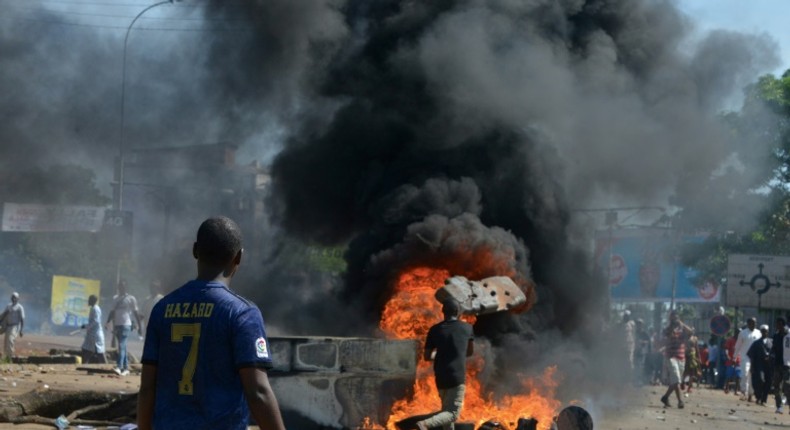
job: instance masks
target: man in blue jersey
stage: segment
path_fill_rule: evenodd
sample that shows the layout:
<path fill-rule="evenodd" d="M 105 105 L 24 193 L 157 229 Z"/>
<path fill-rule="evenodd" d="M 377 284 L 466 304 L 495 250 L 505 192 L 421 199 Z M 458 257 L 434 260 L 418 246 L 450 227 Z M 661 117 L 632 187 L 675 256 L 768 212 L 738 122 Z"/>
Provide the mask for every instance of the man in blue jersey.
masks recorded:
<path fill-rule="evenodd" d="M 427 418 L 416 423 L 417 429 L 422 430 L 441 427 L 446 430 L 452 430 L 462 410 L 465 392 L 466 357 L 471 356 L 474 350 L 472 325 L 459 320 L 461 306 L 454 300 L 448 300 L 443 303 L 444 320 L 429 329 L 424 349 L 424 359 L 434 362 L 435 381 L 441 400 L 441 410 Z"/>
<path fill-rule="evenodd" d="M 193 246 L 193 255 L 197 260 L 197 278 L 162 298 L 152 309 L 146 335 L 142 360 L 143 366 L 138 403 L 138 426 L 140 430 L 201 429 L 246 430 L 251 415 L 262 430 L 285 430 L 277 401 L 268 380 L 267 371 L 273 365 L 261 313 L 256 306 L 227 288 L 242 261 L 241 232 L 235 222 L 225 217 L 215 217 L 203 222 L 197 232 L 197 239 Z"/>

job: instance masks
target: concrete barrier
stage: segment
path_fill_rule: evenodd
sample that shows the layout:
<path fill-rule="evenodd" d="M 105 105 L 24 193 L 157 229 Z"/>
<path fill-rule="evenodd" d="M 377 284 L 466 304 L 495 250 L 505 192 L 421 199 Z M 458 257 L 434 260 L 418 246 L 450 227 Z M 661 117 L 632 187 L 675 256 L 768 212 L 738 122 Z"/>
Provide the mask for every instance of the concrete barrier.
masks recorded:
<path fill-rule="evenodd" d="M 360 338 L 316 337 L 274 337 L 269 339 L 275 366 L 269 373 L 271 383 L 289 428 L 297 425 L 302 430 L 313 428 L 356 428 L 366 416 L 378 423 L 386 423 L 392 404 L 397 400 L 410 394 L 416 377 L 417 342 L 412 340 L 395 340 Z"/>

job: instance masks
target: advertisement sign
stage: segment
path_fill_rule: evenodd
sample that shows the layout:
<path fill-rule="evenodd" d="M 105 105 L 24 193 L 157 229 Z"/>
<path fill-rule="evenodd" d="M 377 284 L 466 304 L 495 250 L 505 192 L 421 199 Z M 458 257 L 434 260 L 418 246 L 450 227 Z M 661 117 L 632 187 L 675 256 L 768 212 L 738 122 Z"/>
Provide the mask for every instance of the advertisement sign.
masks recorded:
<path fill-rule="evenodd" d="M 790 257 L 783 256 L 730 254 L 728 258 L 727 275 L 727 289 L 725 302 L 727 306 L 762 307 L 790 310 Z"/>
<path fill-rule="evenodd" d="M 606 231 L 599 232 L 596 241 L 596 261 L 608 280 L 612 299 L 642 301 L 671 301 L 674 286 L 676 302 L 719 302 L 721 286 L 715 279 L 702 279 L 695 269 L 682 265 L 677 257 L 684 243 L 699 243 L 705 240 L 705 235 L 687 235 L 679 237 L 672 231 L 666 229 L 648 228 Z"/>
<path fill-rule="evenodd" d="M 100 230 L 104 222 L 104 214 L 105 208 L 90 206 L 67 206 L 28 204 L 3 203 L 2 231 L 9 232 L 70 232 L 75 231 L 96 232 Z"/>
<path fill-rule="evenodd" d="M 87 324 L 89 315 L 88 298 L 91 294 L 99 297 L 100 293 L 100 281 L 73 277 L 61 276 L 53 276 L 52 287 L 51 310 L 51 321 L 54 325 L 68 327 L 79 327 L 84 324 Z"/>

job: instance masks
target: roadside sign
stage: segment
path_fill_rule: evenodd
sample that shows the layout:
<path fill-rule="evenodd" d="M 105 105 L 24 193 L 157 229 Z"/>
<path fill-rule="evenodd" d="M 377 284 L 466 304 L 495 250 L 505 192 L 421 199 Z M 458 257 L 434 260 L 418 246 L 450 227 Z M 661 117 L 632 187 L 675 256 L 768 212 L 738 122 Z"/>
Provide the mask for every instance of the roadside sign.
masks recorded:
<path fill-rule="evenodd" d="M 730 330 L 732 325 L 728 317 L 724 315 L 717 315 L 712 317 L 710 321 L 710 328 L 712 333 L 718 336 L 723 336 L 727 334 Z"/>
<path fill-rule="evenodd" d="M 130 252 L 132 243 L 133 221 L 133 215 L 131 211 L 108 210 L 104 212 L 105 216 L 103 226 L 101 231 L 102 247 L 103 251 L 118 258 Z"/>
<path fill-rule="evenodd" d="M 725 302 L 727 306 L 754 307 L 760 307 L 764 305 L 773 309 L 779 309 L 790 310 L 790 257 L 784 256 L 730 254 L 728 258 L 727 275 L 727 284 Z"/>

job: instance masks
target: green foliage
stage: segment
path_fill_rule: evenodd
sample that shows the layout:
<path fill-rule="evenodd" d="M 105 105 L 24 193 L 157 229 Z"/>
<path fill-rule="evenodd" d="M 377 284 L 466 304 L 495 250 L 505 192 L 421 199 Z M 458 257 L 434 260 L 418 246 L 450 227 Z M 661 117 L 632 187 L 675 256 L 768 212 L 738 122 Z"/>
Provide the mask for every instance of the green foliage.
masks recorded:
<path fill-rule="evenodd" d="M 345 247 L 324 247 L 306 244 L 302 242 L 292 239 L 286 239 L 282 244 L 277 256 L 277 264 L 283 271 L 307 271 L 340 274 L 346 270 L 346 263 L 343 257 L 345 251 Z"/>
<path fill-rule="evenodd" d="M 697 307 L 693 305 L 685 304 L 678 304 L 676 308 L 679 318 L 683 321 L 689 321 L 693 320 L 697 318 Z"/>
<path fill-rule="evenodd" d="M 780 77 L 769 75 L 762 76 L 754 83 L 746 87 L 744 104 L 740 111 L 726 113 L 720 118 L 728 127 L 734 140 L 744 147 L 739 152 L 746 166 L 761 166 L 772 164 L 775 168 L 761 170 L 762 175 L 754 175 L 751 183 L 747 183 L 746 193 L 737 196 L 745 208 L 754 202 L 767 207 L 762 213 L 756 226 L 750 231 L 731 231 L 710 236 L 706 243 L 684 246 L 681 257 L 684 264 L 694 267 L 700 272 L 700 276 L 718 280 L 726 276 L 727 256 L 734 253 L 753 254 L 790 255 L 790 184 L 790 69 Z M 762 152 L 750 150 L 754 145 L 771 148 L 774 161 L 756 159 Z"/>
<path fill-rule="evenodd" d="M 740 114 L 740 131 L 757 136 L 764 141 L 770 143 L 779 164 L 777 173 L 778 178 L 781 182 L 778 186 L 786 188 L 787 184 L 790 179 L 790 69 L 779 78 L 769 75 L 761 76 L 757 82 L 746 88 L 744 106 Z"/>
<path fill-rule="evenodd" d="M 307 260 L 309 263 L 310 267 L 317 271 L 322 272 L 338 274 L 344 272 L 346 269 L 346 262 L 343 257 L 345 251 L 345 247 L 334 247 L 330 248 L 316 247 L 309 247 L 307 250 Z"/>

